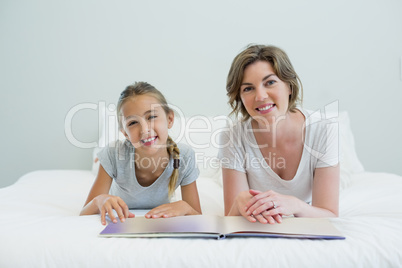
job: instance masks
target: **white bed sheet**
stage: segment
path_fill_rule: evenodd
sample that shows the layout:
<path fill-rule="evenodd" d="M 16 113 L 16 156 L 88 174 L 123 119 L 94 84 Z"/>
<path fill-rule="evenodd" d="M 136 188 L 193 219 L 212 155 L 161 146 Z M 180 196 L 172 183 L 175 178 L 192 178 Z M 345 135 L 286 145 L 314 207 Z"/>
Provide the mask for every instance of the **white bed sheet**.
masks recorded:
<path fill-rule="evenodd" d="M 22 177 L 13 185 L 0 190 L 0 267 L 264 267 L 402 267 L 402 194 L 402 178 L 391 174 L 366 172 L 354 175 L 349 186 L 340 192 L 340 217 L 331 221 L 346 236 L 345 240 L 330 241 L 326 240 L 307 240 L 275 238 L 238 238 L 222 240 L 164 238 L 160 239 L 134 238 L 99 238 L 98 234 L 103 228 L 98 215 L 88 216 L 78 216 L 95 176 L 90 171 L 70 170 L 50 170 L 32 172 Z M 222 187 L 215 180 L 201 177 L 197 181 L 204 214 L 223 215 Z"/>

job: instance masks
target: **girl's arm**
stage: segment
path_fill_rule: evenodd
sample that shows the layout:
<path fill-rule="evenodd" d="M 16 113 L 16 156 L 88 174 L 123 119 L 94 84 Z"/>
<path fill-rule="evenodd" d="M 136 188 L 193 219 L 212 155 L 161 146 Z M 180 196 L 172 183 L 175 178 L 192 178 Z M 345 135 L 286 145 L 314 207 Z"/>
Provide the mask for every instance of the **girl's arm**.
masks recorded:
<path fill-rule="evenodd" d="M 184 186 L 181 186 L 182 200 L 171 203 L 161 205 L 149 211 L 145 216 L 147 218 L 158 218 L 162 217 L 165 218 L 178 216 L 191 215 L 196 215 L 201 214 L 201 209 L 198 192 L 196 184 L 196 181 Z"/>
<path fill-rule="evenodd" d="M 114 216 L 113 211 L 114 209 L 122 222 L 125 218 L 135 216 L 129 212 L 128 207 L 125 203 L 120 197 L 114 196 L 108 194 L 110 187 L 112 183 L 112 179 L 100 164 L 98 173 L 94 183 L 90 191 L 86 201 L 79 215 L 89 215 L 101 213 L 101 221 L 104 226 L 106 223 L 105 217 L 107 212 L 110 218 L 113 222 L 117 222 Z"/>
<path fill-rule="evenodd" d="M 333 167 L 317 168 L 314 175 L 312 191 L 312 206 L 293 196 L 282 195 L 272 191 L 263 192 L 255 191 L 250 191 L 254 196 L 247 205 L 248 205 L 247 215 L 258 213 L 263 213 L 263 215 L 273 215 L 277 214 L 286 215 L 293 215 L 297 217 L 337 217 L 339 212 L 339 171 L 339 165 Z"/>
<path fill-rule="evenodd" d="M 181 188 L 182 200 L 188 204 L 193 209 L 186 215 L 193 215 L 202 214 L 199 197 L 196 181 L 194 181 L 194 182 L 184 186 L 181 186 Z"/>

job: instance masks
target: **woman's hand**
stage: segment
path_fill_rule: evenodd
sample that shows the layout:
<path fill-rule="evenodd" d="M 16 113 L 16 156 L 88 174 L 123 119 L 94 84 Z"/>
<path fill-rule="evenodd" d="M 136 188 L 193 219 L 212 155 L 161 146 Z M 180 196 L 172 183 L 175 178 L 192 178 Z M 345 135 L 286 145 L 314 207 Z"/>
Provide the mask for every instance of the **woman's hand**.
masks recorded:
<path fill-rule="evenodd" d="M 246 205 L 253 196 L 248 192 L 250 191 L 241 191 L 236 197 L 233 202 L 233 206 L 232 207 L 228 214 L 229 216 L 232 215 L 239 215 L 239 214 L 244 217 L 249 221 L 252 222 L 256 222 L 256 218 L 252 215 L 247 214 L 247 209 Z"/>
<path fill-rule="evenodd" d="M 191 215 L 195 215 L 200 213 L 196 211 L 188 204 L 188 203 L 182 200 L 175 202 L 161 205 L 151 210 L 146 214 L 145 215 L 146 218 L 166 218 L 178 216 Z"/>
<path fill-rule="evenodd" d="M 129 211 L 128 207 L 126 204 L 120 197 L 107 194 L 101 194 L 94 198 L 93 202 L 95 203 L 99 210 L 101 215 L 101 223 L 106 226 L 106 212 L 109 216 L 109 217 L 113 223 L 117 223 L 117 220 L 114 215 L 113 210 L 116 211 L 117 215 L 121 222 L 124 222 L 126 218 L 131 218 L 135 217 L 135 215 Z"/>
<path fill-rule="evenodd" d="M 271 224 L 270 217 L 274 219 L 277 222 L 281 222 L 282 215 L 288 215 L 297 214 L 299 210 L 301 201 L 293 196 L 283 195 L 275 192 L 271 190 L 264 192 L 254 190 L 250 190 L 250 194 L 253 196 L 246 205 L 246 215 L 262 215 Z M 261 219 L 261 217 L 258 218 Z"/>
<path fill-rule="evenodd" d="M 264 224 L 268 223 L 273 224 L 277 221 L 277 222 L 281 222 L 282 219 L 280 215 L 276 215 L 272 216 L 270 215 L 266 215 L 266 211 L 262 211 L 262 212 L 257 214 L 251 213 L 250 214 L 248 210 L 250 206 L 249 204 L 253 205 L 255 202 L 250 201 L 253 200 L 255 194 L 256 194 L 254 190 L 251 190 L 247 191 L 243 191 L 239 193 L 236 197 L 234 201 L 234 204 L 231 211 L 230 210 L 229 215 L 235 215 L 232 211 L 233 209 L 239 211 L 237 212 L 248 220 L 248 221 L 253 222 L 259 221 L 260 223 L 264 223 Z"/>

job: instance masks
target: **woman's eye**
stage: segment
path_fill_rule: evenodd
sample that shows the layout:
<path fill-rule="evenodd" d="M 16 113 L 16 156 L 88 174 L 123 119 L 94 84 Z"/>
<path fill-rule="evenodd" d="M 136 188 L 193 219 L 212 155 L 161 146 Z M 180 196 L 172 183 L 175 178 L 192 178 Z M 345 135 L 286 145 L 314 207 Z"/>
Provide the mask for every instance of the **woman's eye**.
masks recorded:
<path fill-rule="evenodd" d="M 247 87 L 243 89 L 243 92 L 248 92 L 252 90 L 252 87 Z"/>
<path fill-rule="evenodd" d="M 130 122 L 126 125 L 131 126 L 137 124 L 137 122 L 136 121 L 132 121 Z"/>
<path fill-rule="evenodd" d="M 148 120 L 151 120 L 156 118 L 158 116 L 154 115 L 150 115 L 152 116 L 149 116 Z"/>
<path fill-rule="evenodd" d="M 270 81 L 267 81 L 266 85 L 269 86 L 270 86 L 276 83 L 276 81 L 272 80 L 268 80 Z"/>

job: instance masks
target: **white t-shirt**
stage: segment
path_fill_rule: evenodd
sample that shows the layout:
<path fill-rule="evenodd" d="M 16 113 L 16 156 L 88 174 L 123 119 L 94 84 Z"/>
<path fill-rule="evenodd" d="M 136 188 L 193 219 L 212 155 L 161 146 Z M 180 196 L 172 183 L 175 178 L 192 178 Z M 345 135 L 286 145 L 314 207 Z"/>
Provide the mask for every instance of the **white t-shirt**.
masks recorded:
<path fill-rule="evenodd" d="M 238 122 L 232 127 L 221 133 L 220 138 L 220 148 L 218 156 L 223 168 L 232 169 L 246 173 L 250 189 L 263 191 L 272 190 L 282 194 L 294 196 L 311 204 L 312 196 L 312 186 L 315 169 L 324 167 L 335 166 L 339 163 L 339 145 L 338 124 L 337 120 L 321 118 L 321 116 L 298 108 L 305 117 L 305 136 L 304 147 L 299 165 L 296 174 L 292 180 L 283 180 L 274 172 L 268 164 L 275 165 L 281 165 L 273 155 L 269 155 L 265 160 L 256 141 L 251 124 L 251 118 L 244 122 Z"/>

